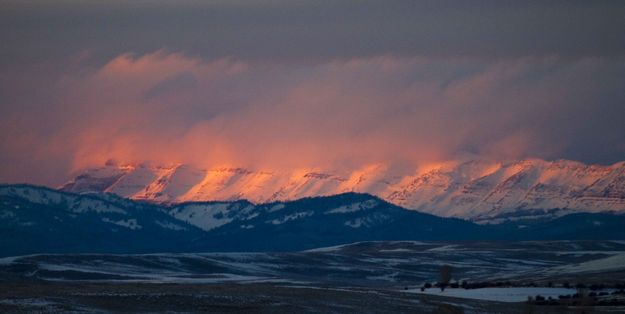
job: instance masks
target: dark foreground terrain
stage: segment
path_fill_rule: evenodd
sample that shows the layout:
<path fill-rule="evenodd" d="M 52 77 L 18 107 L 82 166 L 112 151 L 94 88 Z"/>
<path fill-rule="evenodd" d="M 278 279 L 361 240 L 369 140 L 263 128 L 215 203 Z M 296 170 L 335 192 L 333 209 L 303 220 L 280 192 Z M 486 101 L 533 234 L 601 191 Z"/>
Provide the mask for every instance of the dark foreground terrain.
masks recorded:
<path fill-rule="evenodd" d="M 33 255 L 0 259 L 0 312 L 214 312 L 329 313 L 333 312 L 370 313 L 388 312 L 393 313 L 594 313 L 625 312 L 625 243 L 620 241 L 467 242 L 433 242 L 395 241 L 391 242 L 364 242 L 299 252 L 257 253 L 172 253 L 125 255 L 101 254 L 81 254 Z M 442 265 L 449 265 L 451 280 L 444 292 L 436 287 Z M 580 297 L 579 292 L 585 293 L 588 297 Z"/>
<path fill-rule="evenodd" d="M 540 306 L 521 303 L 508 303 L 414 294 L 394 290 L 374 288 L 352 288 L 310 287 L 263 283 L 178 284 L 120 283 L 4 282 L 0 284 L 0 312 L 36 312 L 45 313 L 68 312 L 205 312 L 228 313 L 416 313 L 564 313 L 577 311 L 590 313 L 617 312 L 623 308 L 605 308 Z"/>

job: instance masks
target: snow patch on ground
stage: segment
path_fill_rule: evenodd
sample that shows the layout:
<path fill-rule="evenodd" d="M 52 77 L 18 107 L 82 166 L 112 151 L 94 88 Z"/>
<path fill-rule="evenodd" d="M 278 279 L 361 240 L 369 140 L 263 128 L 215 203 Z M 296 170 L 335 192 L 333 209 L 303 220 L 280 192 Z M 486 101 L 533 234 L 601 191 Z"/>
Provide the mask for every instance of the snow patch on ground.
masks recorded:
<path fill-rule="evenodd" d="M 188 205 L 175 208 L 170 213 L 176 218 L 196 226 L 206 231 L 208 231 L 231 222 L 234 218 L 229 217 L 229 203 L 216 203 L 214 204 Z"/>
<path fill-rule="evenodd" d="M 78 213 L 89 212 L 106 213 L 104 212 L 113 213 L 128 214 L 124 210 L 112 205 L 102 201 L 93 199 L 85 198 L 80 198 L 82 199 L 72 200 L 73 204 L 69 206 L 72 210 L 72 211 Z"/>
<path fill-rule="evenodd" d="M 50 308 L 48 307 L 58 304 L 56 303 L 45 299 L 35 298 L 25 298 L 23 299 L 10 299 L 0 300 L 0 304 L 27 307 L 32 308 Z"/>
<path fill-rule="evenodd" d="M 275 225 L 282 224 L 286 222 L 303 218 L 311 216 L 315 213 L 311 211 L 307 211 L 305 212 L 300 212 L 288 215 L 285 216 L 281 218 L 268 221 L 269 222 Z"/>
<path fill-rule="evenodd" d="M 155 223 L 160 226 L 167 229 L 180 231 L 183 230 L 187 230 L 187 228 L 171 222 L 165 221 L 158 221 L 158 219 Z"/>
<path fill-rule="evenodd" d="M 272 212 L 274 212 L 282 209 L 285 208 L 285 204 L 279 203 L 281 204 L 277 204 L 268 209 L 267 211 L 271 213 Z"/>
<path fill-rule="evenodd" d="M 620 254 L 616 255 L 605 258 L 590 261 L 572 265 L 566 265 L 552 268 L 550 272 L 554 271 L 557 272 L 569 272 L 573 273 L 584 272 L 592 272 L 599 271 L 614 270 L 625 269 L 625 252 Z"/>
<path fill-rule="evenodd" d="M 458 245 L 446 245 L 444 246 L 437 247 L 435 248 L 429 249 L 426 251 L 433 252 L 439 252 L 454 251 L 459 249 Z"/>
<path fill-rule="evenodd" d="M 107 218 L 103 218 L 102 221 L 105 222 L 110 223 L 124 227 L 134 230 L 142 229 L 142 226 L 138 224 L 137 220 L 136 219 L 132 219 L 115 221 Z"/>
<path fill-rule="evenodd" d="M 346 221 L 346 222 L 343 224 L 352 228 L 359 228 L 364 225 L 366 226 L 366 222 L 365 219 L 361 218 L 357 218 L 355 219 Z"/>
<path fill-rule="evenodd" d="M 11 212 L 13 211 L 3 210 L 4 211 L 0 212 L 0 219 L 8 218 L 12 218 L 15 217 L 15 213 Z"/>
<path fill-rule="evenodd" d="M 491 288 L 469 289 L 455 289 L 449 288 L 442 291 L 438 288 L 426 289 L 424 292 L 419 289 L 411 289 L 406 291 L 413 293 L 451 297 L 470 299 L 505 302 L 523 302 L 528 300 L 528 297 L 535 297 L 536 295 L 540 295 L 546 298 L 551 297 L 557 299 L 559 295 L 568 295 L 576 293 L 576 289 L 539 287 L 512 287 L 508 288 Z"/>
<path fill-rule="evenodd" d="M 12 264 L 17 260 L 25 256 L 12 256 L 14 257 L 10 257 L 0 258 L 0 265 L 8 265 Z"/>
<path fill-rule="evenodd" d="M 319 253 L 336 252 L 341 250 L 341 249 L 351 245 L 353 244 L 341 244 L 343 245 L 339 245 L 326 247 L 317 248 L 304 251 L 305 252 L 313 252 Z"/>
<path fill-rule="evenodd" d="M 395 249 L 387 249 L 379 250 L 379 252 L 384 253 L 394 253 L 409 252 L 413 252 L 413 250 L 402 248 L 399 248 Z"/>
<path fill-rule="evenodd" d="M 377 276 L 366 276 L 367 280 L 380 281 L 396 282 L 396 278 L 399 274 L 399 272 L 394 272 L 392 273 L 379 275 Z"/>
<path fill-rule="evenodd" d="M 368 201 L 354 203 L 352 204 L 342 206 L 326 211 L 325 214 L 331 214 L 350 213 L 373 208 L 378 205 L 379 202 L 375 200 L 366 200 Z"/>

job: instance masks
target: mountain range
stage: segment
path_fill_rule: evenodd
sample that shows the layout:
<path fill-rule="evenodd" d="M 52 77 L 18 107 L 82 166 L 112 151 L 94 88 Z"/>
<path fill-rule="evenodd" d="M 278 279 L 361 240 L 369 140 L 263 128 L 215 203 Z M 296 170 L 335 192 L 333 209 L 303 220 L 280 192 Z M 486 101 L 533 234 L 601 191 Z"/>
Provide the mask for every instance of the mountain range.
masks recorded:
<path fill-rule="evenodd" d="M 422 241 L 461 240 L 570 240 L 625 239 L 625 215 L 606 213 L 575 213 L 548 220 L 511 220 L 498 224 L 479 224 L 462 219 L 440 217 L 403 208 L 368 194 L 350 192 L 338 195 L 304 198 L 296 200 L 254 204 L 246 200 L 172 203 L 157 203 L 123 198 L 111 193 L 71 193 L 33 185 L 0 185 L 0 256 L 11 256 L 38 253 L 120 253 L 260 251 L 295 251 L 363 241 L 417 240 Z"/>
<path fill-rule="evenodd" d="M 335 195 L 350 192 L 371 194 L 398 206 L 444 217 L 457 217 L 481 223 L 498 223 L 512 220 L 551 219 L 578 212 L 625 212 L 625 161 L 609 165 L 587 165 L 579 162 L 566 160 L 547 161 L 538 159 L 527 159 L 510 162 L 475 160 L 429 164 L 412 171 L 399 171 L 387 165 L 377 164 L 354 170 L 335 172 L 316 169 L 303 169 L 285 172 L 269 170 L 258 171 L 239 167 L 203 169 L 183 164 L 165 166 L 148 164 L 120 164 L 111 161 L 102 167 L 87 169 L 59 189 L 74 193 L 97 192 L 111 193 L 134 200 L 144 200 L 156 203 L 170 203 L 247 200 L 255 204 L 296 200 L 300 198 Z"/>

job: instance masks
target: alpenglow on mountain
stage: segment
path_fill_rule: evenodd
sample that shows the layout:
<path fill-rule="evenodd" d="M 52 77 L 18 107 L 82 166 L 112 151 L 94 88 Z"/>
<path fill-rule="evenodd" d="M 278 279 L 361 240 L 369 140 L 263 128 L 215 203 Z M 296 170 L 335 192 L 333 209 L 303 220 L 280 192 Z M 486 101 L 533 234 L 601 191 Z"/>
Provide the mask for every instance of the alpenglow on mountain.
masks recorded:
<path fill-rule="evenodd" d="M 244 168 L 225 168 L 201 169 L 182 164 L 167 166 L 145 164 L 131 165 L 121 165 L 111 162 L 100 168 L 88 169 L 63 186 L 61 190 L 78 193 L 89 192 L 106 192 L 132 199 L 168 203 L 175 203 L 195 201 L 228 201 L 244 199 L 256 203 L 293 200 L 308 197 L 331 195 L 349 192 L 369 193 L 399 206 L 446 217 L 458 217 L 480 222 L 496 222 L 509 219 L 556 217 L 575 212 L 625 212 L 625 161 L 608 166 L 590 165 L 568 160 L 547 161 L 534 159 L 511 162 L 468 161 L 443 163 L 411 173 L 398 173 L 383 165 L 374 165 L 342 174 L 323 171 L 300 170 L 288 172 L 272 171 L 257 171 Z"/>

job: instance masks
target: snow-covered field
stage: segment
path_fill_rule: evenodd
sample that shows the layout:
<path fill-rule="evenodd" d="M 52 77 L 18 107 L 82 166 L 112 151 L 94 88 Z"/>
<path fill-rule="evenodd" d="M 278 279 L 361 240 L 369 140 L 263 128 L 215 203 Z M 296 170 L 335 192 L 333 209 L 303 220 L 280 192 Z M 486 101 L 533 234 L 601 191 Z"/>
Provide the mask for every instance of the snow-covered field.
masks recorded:
<path fill-rule="evenodd" d="M 426 291 L 422 291 L 419 289 L 410 289 L 408 292 L 423 294 L 451 297 L 482 300 L 505 302 L 522 302 L 528 300 L 528 296 L 533 298 L 538 295 L 542 296 L 546 298 L 551 297 L 557 299 L 559 295 L 571 295 L 576 293 L 576 289 L 540 287 L 494 287 L 492 288 L 464 289 L 460 288 L 455 289 L 449 287 L 443 291 L 437 288 L 424 289 Z"/>
<path fill-rule="evenodd" d="M 590 282 L 621 282 L 625 280 L 625 243 L 612 241 L 492 242 L 455 242 L 380 241 L 376 242 L 361 242 L 300 252 L 252 253 L 174 253 L 123 255 L 101 254 L 77 254 L 33 255 L 0 259 L 0 273 L 10 273 L 18 276 L 58 281 L 68 280 L 150 282 L 212 283 L 227 282 L 304 282 L 341 285 L 372 286 L 420 287 L 424 283 L 438 280 L 440 265 L 452 266 L 452 282 L 463 281 L 508 281 L 517 286 L 552 281 Z M 439 293 L 434 289 L 428 293 Z M 475 291 L 462 293 L 479 293 Z"/>
<path fill-rule="evenodd" d="M 317 312 L 337 312 L 500 313 L 526 313 L 529 307 L 536 306 L 535 313 L 560 313 L 563 307 L 533 305 L 525 302 L 530 297 L 540 296 L 556 299 L 561 295 L 574 295 L 577 290 L 561 288 L 565 282 L 614 285 L 625 282 L 625 264 L 621 263 L 625 252 L 625 243 L 614 241 L 462 242 L 378 241 L 354 243 L 299 252 L 251 253 L 170 253 L 123 255 L 107 254 L 60 254 L 32 255 L 0 259 L 0 312 L 186 312 L 207 311 L 293 313 L 313 309 Z M 466 281 L 477 285 L 486 284 L 486 288 L 465 289 L 449 287 L 442 292 L 438 288 L 420 289 L 424 284 L 437 282 L 442 264 L 452 266 L 451 283 Z M 609 311 L 622 312 L 622 307 L 609 305 Z M 555 288 L 547 288 L 550 281 Z"/>

